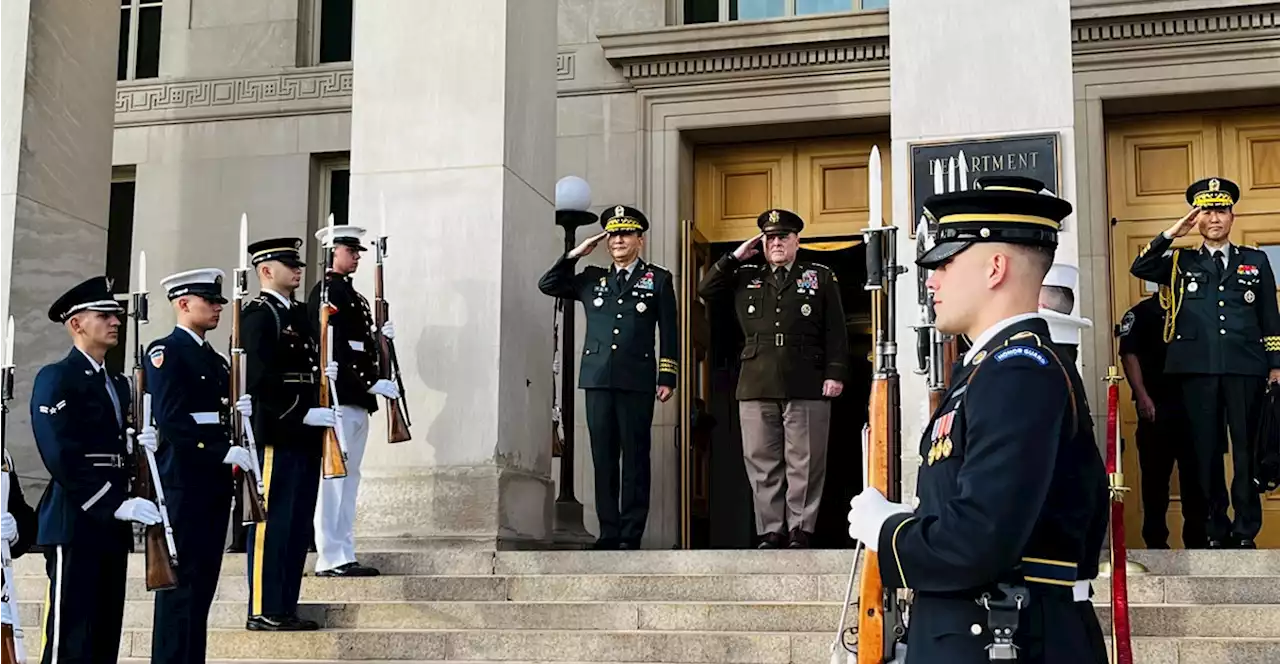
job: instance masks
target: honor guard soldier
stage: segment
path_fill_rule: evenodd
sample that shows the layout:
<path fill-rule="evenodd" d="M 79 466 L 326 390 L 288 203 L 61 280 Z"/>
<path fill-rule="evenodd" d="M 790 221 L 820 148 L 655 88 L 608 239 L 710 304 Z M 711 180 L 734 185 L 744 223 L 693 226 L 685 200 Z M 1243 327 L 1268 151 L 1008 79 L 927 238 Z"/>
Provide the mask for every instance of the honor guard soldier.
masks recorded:
<path fill-rule="evenodd" d="M 162 521 L 158 507 L 148 500 L 128 496 L 131 472 L 126 457 L 133 449 L 126 430 L 134 425 L 130 419 L 130 388 L 126 377 L 111 374 L 104 366 L 106 352 L 117 345 L 123 309 L 115 299 L 108 277 L 92 277 L 64 293 L 48 310 L 49 319 L 64 326 L 74 345 L 66 357 L 41 369 L 35 378 L 29 411 L 38 450 L 51 478 L 40 501 L 37 544 L 44 547 L 50 589 L 45 610 L 43 662 L 70 661 L 114 662 L 120 644 L 128 558 L 132 545 L 131 521 L 151 526 Z M 138 442 L 154 452 L 157 437 L 149 427 L 138 436 Z"/>
<path fill-rule="evenodd" d="M 20 481 L 11 457 L 7 449 L 3 452 L 3 467 L 0 471 L 7 475 L 8 492 L 7 511 L 0 515 L 0 536 L 9 543 L 11 558 L 17 559 L 26 553 L 35 542 L 38 530 L 35 511 L 28 505 L 20 485 Z"/>
<path fill-rule="evenodd" d="M 345 225 L 322 229 L 315 236 L 334 251 L 332 270 L 313 287 L 307 302 L 309 321 L 319 322 L 323 286 L 327 285 L 329 302 L 334 309 L 328 320 L 333 332 L 333 357 L 339 366 L 336 387 L 347 454 L 345 478 L 320 479 L 318 503 L 314 518 L 317 576 L 378 576 L 378 569 L 361 565 L 355 558 L 354 523 L 361 462 L 369 433 L 369 416 L 378 410 L 377 396 L 393 399 L 400 398 L 399 389 L 393 381 L 379 378 L 378 343 L 374 330 L 373 314 L 366 298 L 355 290 L 351 277 L 359 267 L 360 253 L 368 249 L 359 242 L 366 230 L 356 226 Z M 381 332 L 389 338 L 395 336 L 392 324 L 388 321 Z M 314 325 L 312 339 L 319 344 L 319 325 Z"/>
<path fill-rule="evenodd" d="M 746 472 L 753 494 L 756 531 L 760 548 L 808 548 L 815 529 L 824 484 L 831 400 L 841 395 L 847 374 L 848 340 L 842 303 L 836 276 L 826 265 L 796 260 L 803 220 L 791 211 L 775 209 L 760 214 L 757 223 L 762 232 L 716 262 L 698 286 L 699 295 L 708 300 L 728 291 L 733 293 L 737 318 L 745 337 L 737 391 Z M 760 252 L 756 245 L 763 243 L 766 265 L 743 262 Z"/>
<path fill-rule="evenodd" d="M 244 306 L 241 321 L 241 338 L 246 356 L 246 393 L 252 397 L 252 425 L 257 444 L 267 510 L 267 522 L 251 525 L 248 534 L 249 617 L 246 626 L 249 630 L 292 631 L 319 629 L 316 622 L 299 618 L 296 612 L 320 480 L 324 428 L 336 425 L 335 410 L 319 407 L 319 359 L 305 305 L 292 297 L 300 284 L 304 265 L 297 251 L 303 242 L 298 238 L 279 238 L 256 242 L 247 247 L 259 278 L 262 294 Z M 330 363 L 325 370 L 331 381 L 337 372 L 336 363 Z"/>
<path fill-rule="evenodd" d="M 1280 382 L 1280 316 L 1275 295 L 1275 274 L 1266 254 L 1255 247 L 1236 245 L 1228 240 L 1234 220 L 1233 207 L 1240 197 L 1239 187 L 1228 179 L 1213 177 L 1194 182 L 1185 193 L 1192 210 L 1145 246 L 1131 267 L 1133 276 L 1170 287 L 1163 340 L 1168 345 L 1164 372 L 1179 383 L 1195 451 L 1201 497 L 1208 508 L 1207 536 L 1209 548 L 1257 548 L 1254 540 L 1262 525 L 1261 501 L 1252 481 L 1253 444 L 1266 382 Z M 1227 453 L 1227 432 L 1232 440 L 1234 473 L 1229 497 L 1235 520 L 1227 518 L 1228 498 L 1221 456 Z M 1197 249 L 1172 249 L 1173 240 L 1185 236 L 1195 226 L 1204 240 Z"/>
<path fill-rule="evenodd" d="M 1167 297 L 1167 289 L 1160 286 L 1160 291 L 1143 300 L 1126 312 L 1117 327 L 1120 359 L 1139 418 L 1136 432 L 1143 510 L 1142 538 L 1147 549 L 1167 549 L 1169 532 L 1166 518 L 1170 500 L 1170 481 L 1175 461 L 1179 469 L 1180 500 L 1183 517 L 1182 539 L 1186 549 L 1206 548 L 1206 507 L 1202 502 L 1204 493 L 1197 485 L 1198 472 L 1186 421 L 1180 385 L 1165 375 L 1166 345 L 1163 339 L 1164 315 L 1160 300 Z"/>
<path fill-rule="evenodd" d="M 1075 304 L 1075 290 L 1078 280 L 1078 271 L 1075 266 L 1064 264 L 1053 264 L 1046 276 L 1039 295 L 1039 313 L 1049 325 L 1052 340 L 1061 351 L 1063 359 L 1068 363 L 1073 364 L 1077 362 L 1081 331 L 1092 327 L 1092 323 L 1089 319 L 1072 315 Z"/>
<path fill-rule="evenodd" d="M 178 586 L 155 594 L 152 661 L 189 664 L 205 662 L 207 620 L 220 572 L 226 532 L 225 524 L 234 485 L 230 466 L 251 467 L 251 455 L 245 448 L 232 445 L 231 408 L 228 402 L 230 363 L 206 341 L 206 334 L 217 327 L 226 301 L 222 293 L 223 271 L 211 268 L 180 272 L 160 281 L 175 312 L 176 328 L 167 336 L 154 342 L 147 348 L 146 384 L 160 441 L 156 461 L 181 565 L 177 568 Z M 235 417 L 252 415 L 251 398 L 245 394 L 236 405 Z"/>
<path fill-rule="evenodd" d="M 599 217 L 604 230 L 561 257 L 539 281 L 540 292 L 550 296 L 582 301 L 587 323 L 578 387 L 586 391 L 586 413 L 594 465 L 596 505 L 601 530 L 595 549 L 639 549 L 649 512 L 651 427 L 656 398 L 665 403 L 675 391 L 678 374 L 677 307 L 672 274 L 666 268 L 639 258 L 649 222 L 640 210 L 620 205 L 606 209 Z M 605 238 L 613 262 L 609 268 L 590 266 L 575 274 L 576 261 L 588 254 Z M 622 461 L 621 486 L 619 490 L 619 454 Z M 659 350 L 655 355 L 655 328 Z"/>
<path fill-rule="evenodd" d="M 1041 182 L 1021 177 L 985 177 L 975 182 L 976 189 L 930 196 L 924 206 L 938 220 L 937 245 L 916 260 L 918 268 L 934 270 L 926 284 L 935 295 L 936 325 L 941 333 L 970 336 L 972 343 L 953 375 L 952 383 L 921 436 L 916 509 L 890 501 L 870 487 L 851 500 L 849 535 L 879 554 L 881 579 L 886 589 L 913 589 L 907 663 L 975 664 L 995 659 L 1054 664 L 1105 663 L 1098 621 L 1076 601 L 1089 597 L 1088 577 L 1096 574 L 1109 508 L 1105 468 L 1094 438 L 1084 387 L 1074 365 L 1063 361 L 1037 308 L 1038 291 L 1053 259 L 1060 222 L 1072 211 L 1070 203 L 1043 192 Z"/>

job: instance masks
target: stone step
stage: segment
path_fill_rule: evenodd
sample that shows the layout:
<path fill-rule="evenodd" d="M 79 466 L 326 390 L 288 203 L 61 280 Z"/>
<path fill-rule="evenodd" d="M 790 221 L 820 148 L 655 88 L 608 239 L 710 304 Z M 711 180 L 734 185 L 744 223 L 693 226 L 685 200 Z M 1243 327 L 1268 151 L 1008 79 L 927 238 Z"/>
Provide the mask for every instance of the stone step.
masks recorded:
<path fill-rule="evenodd" d="M 641 662 L 803 664 L 829 661 L 831 633 L 778 633 L 730 634 L 715 632 L 607 632 L 435 630 L 342 630 L 294 633 L 267 633 L 238 630 L 210 630 L 207 650 L 211 660 L 271 662 L 307 660 L 342 661 L 460 661 L 637 663 Z M 1234 664 L 1273 664 L 1280 659 L 1280 639 L 1134 637 L 1135 662 L 1139 664 L 1203 664 L 1209 662 L 1230 662 Z M 151 638 L 145 631 L 125 630 L 121 646 L 121 657 L 148 658 Z"/>
<path fill-rule="evenodd" d="M 1270 576 L 1280 574 L 1280 549 L 1242 550 L 1152 550 L 1144 549 L 1129 551 L 1129 560 L 1145 565 L 1152 574 L 1167 575 L 1220 576 Z"/>
<path fill-rule="evenodd" d="M 749 575 L 604 575 L 570 576 L 566 575 L 501 577 L 493 576 L 393 576 L 354 578 L 303 578 L 301 599 L 306 602 L 430 601 L 724 601 L 791 602 L 840 601 L 848 578 L 837 575 Z M 215 601 L 248 601 L 248 585 L 244 579 L 225 578 L 218 585 Z M 18 598 L 45 598 L 48 583 L 45 579 L 30 577 L 17 580 Z M 127 584 L 126 599 L 146 599 L 151 595 L 139 579 Z"/>
<path fill-rule="evenodd" d="M 424 660 L 644 662 L 708 662 L 778 664 L 823 661 L 828 657 L 832 634 L 673 632 L 635 632 L 531 630 L 336 630 L 284 633 L 253 632 L 242 630 L 209 630 L 207 651 L 209 659 L 301 660 Z M 125 630 L 121 645 L 121 657 L 147 657 L 150 651 L 150 634 L 142 630 Z"/>
<path fill-rule="evenodd" d="M 362 563 L 379 569 L 385 575 L 485 575 L 676 574 L 848 574 L 853 558 L 852 550 L 702 551 L 480 551 L 445 549 L 407 551 L 360 551 L 359 558 Z M 30 554 L 14 561 L 15 574 L 19 576 L 45 576 L 45 564 L 42 554 Z M 221 570 L 222 576 L 245 576 L 248 556 L 243 554 L 225 554 Z M 144 575 L 145 561 L 142 553 L 130 555 L 129 576 L 140 578 Z M 314 570 L 316 554 L 311 553 L 304 568 L 309 573 Z"/>
<path fill-rule="evenodd" d="M 1280 604 L 1280 577 L 1270 576 L 1162 576 L 1149 574 L 1127 578 L 1128 599 L 1131 604 Z M 1093 584 L 1095 604 L 1109 604 L 1111 600 L 1111 579 L 1100 579 Z"/>

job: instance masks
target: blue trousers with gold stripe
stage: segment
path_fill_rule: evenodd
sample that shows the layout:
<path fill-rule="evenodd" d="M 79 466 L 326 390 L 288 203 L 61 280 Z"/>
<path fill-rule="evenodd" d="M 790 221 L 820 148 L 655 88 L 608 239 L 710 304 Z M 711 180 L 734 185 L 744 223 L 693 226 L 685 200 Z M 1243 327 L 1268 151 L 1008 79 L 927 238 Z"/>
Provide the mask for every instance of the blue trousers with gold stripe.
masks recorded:
<path fill-rule="evenodd" d="M 310 443 L 316 436 L 305 436 L 296 443 L 276 445 L 260 444 L 258 451 L 265 487 L 267 522 L 250 526 L 247 533 L 249 592 L 249 615 L 278 618 L 296 615 L 298 601 L 308 548 L 313 536 L 313 522 L 321 473 L 321 454 L 319 445 L 298 444 L 304 441 Z"/>
<path fill-rule="evenodd" d="M 45 550 L 46 568 L 50 582 L 45 607 L 41 664 L 65 664 L 116 663 L 121 639 L 128 559 L 128 550 L 105 546 L 99 541 L 82 544 L 51 546 Z"/>

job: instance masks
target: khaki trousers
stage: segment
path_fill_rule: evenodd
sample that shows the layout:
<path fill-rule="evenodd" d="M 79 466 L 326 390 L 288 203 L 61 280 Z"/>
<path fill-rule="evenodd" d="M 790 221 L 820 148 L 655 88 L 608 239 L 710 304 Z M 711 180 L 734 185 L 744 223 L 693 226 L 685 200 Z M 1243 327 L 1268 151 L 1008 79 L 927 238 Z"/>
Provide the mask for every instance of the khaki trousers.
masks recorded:
<path fill-rule="evenodd" d="M 753 497 L 757 536 L 772 532 L 785 533 L 796 527 L 813 534 L 824 485 L 831 401 L 826 400 L 746 400 L 738 402 L 746 471 Z"/>

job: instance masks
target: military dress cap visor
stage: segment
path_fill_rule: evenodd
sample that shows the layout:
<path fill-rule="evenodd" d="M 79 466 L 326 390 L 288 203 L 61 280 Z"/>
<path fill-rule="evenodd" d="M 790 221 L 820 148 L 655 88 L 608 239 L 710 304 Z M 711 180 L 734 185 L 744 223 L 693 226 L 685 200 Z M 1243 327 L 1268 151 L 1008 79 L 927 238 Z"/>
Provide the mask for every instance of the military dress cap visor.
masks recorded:
<path fill-rule="evenodd" d="M 1239 200 L 1240 194 L 1239 187 L 1233 182 L 1224 178 L 1213 177 L 1200 180 L 1190 185 L 1186 191 L 1186 198 L 1189 204 L 1195 207 L 1206 208 L 1218 208 L 1231 207 Z"/>
<path fill-rule="evenodd" d="M 48 318 L 54 322 L 65 322 L 76 314 L 85 311 L 92 311 L 121 314 L 125 312 L 112 291 L 113 284 L 110 278 L 103 276 L 97 276 L 84 281 L 67 291 L 54 302 L 48 311 Z"/>
<path fill-rule="evenodd" d="M 791 233 L 800 233 L 803 229 L 805 224 L 802 218 L 793 212 L 782 209 L 769 209 L 757 217 L 757 225 L 765 235 L 785 235 Z"/>
<path fill-rule="evenodd" d="M 315 237 L 322 242 L 325 247 L 337 245 L 346 245 L 358 251 L 365 251 L 369 249 L 362 244 L 361 240 L 367 232 L 364 228 L 352 225 L 341 225 L 330 228 L 326 227 L 315 233 Z"/>
<path fill-rule="evenodd" d="M 168 299 L 173 300 L 186 295 L 196 295 L 212 303 L 225 304 L 229 301 L 222 295 L 222 284 L 225 274 L 222 270 L 215 268 L 204 268 L 173 274 L 161 280 L 161 286 L 166 292 Z"/>
<path fill-rule="evenodd" d="M 636 232 L 642 233 L 648 230 L 649 222 L 641 211 L 633 207 L 622 205 L 618 205 L 605 209 L 600 216 L 600 222 L 604 230 L 609 233 Z"/>
<path fill-rule="evenodd" d="M 976 242 L 999 242 L 1055 248 L 1062 220 L 1072 212 L 1072 206 L 1069 202 L 1044 192 L 1044 187 L 1039 181 L 1029 178 L 1009 176 L 978 178 L 974 189 L 930 196 L 924 203 L 925 210 L 937 223 L 936 244 L 915 262 L 924 269 L 934 269 Z"/>
<path fill-rule="evenodd" d="M 302 243 L 301 238 L 274 238 L 253 243 L 248 246 L 251 262 L 255 266 L 268 261 L 277 261 L 290 267 L 297 268 L 305 267 L 306 263 L 302 261 L 299 253 Z"/>

